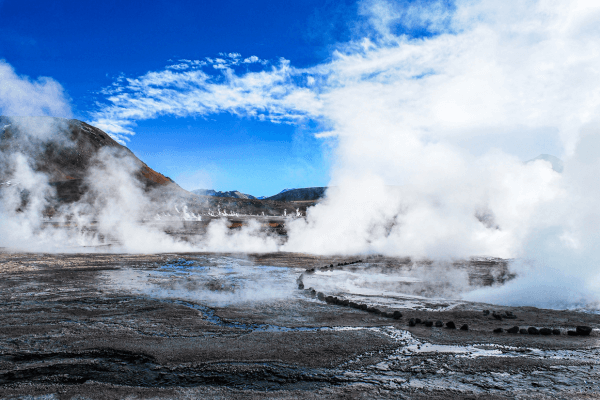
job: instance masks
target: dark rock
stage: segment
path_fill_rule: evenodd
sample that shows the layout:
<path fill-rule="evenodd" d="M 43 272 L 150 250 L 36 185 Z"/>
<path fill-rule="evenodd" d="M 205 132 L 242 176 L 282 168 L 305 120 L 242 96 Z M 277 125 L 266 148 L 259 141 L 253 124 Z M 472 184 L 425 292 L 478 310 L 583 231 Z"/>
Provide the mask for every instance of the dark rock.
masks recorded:
<path fill-rule="evenodd" d="M 330 264 L 329 268 L 332 269 L 334 268 L 333 264 Z"/>
<path fill-rule="evenodd" d="M 359 304 L 355 302 L 350 301 L 349 304 L 350 307 L 353 308 L 357 309 L 359 308 Z"/>
<path fill-rule="evenodd" d="M 579 335 L 577 331 L 573 331 L 571 330 L 566 333 L 570 336 L 577 336 Z"/>
<path fill-rule="evenodd" d="M 303 282 L 299 282 L 298 285 L 298 289 L 302 290 L 304 289 L 304 285 Z"/>
<path fill-rule="evenodd" d="M 577 326 L 576 328 L 576 332 L 577 332 L 579 336 L 588 336 L 592 332 L 592 328 L 587 326 Z"/>
<path fill-rule="evenodd" d="M 541 328 L 539 331 L 540 334 L 543 335 L 551 335 L 552 333 L 552 329 L 546 328 Z"/>
<path fill-rule="evenodd" d="M 402 313 L 398 311 L 394 311 L 393 313 L 393 317 L 394 319 L 398 319 L 402 318 Z"/>
<path fill-rule="evenodd" d="M 381 312 L 381 314 L 379 314 L 383 317 L 390 318 L 392 317 L 392 314 L 387 312 Z"/>
<path fill-rule="evenodd" d="M 327 296 L 326 295 L 325 300 L 328 304 L 330 304 L 334 303 L 334 298 L 331 296 Z"/>
<path fill-rule="evenodd" d="M 496 320 L 502 320 L 502 316 L 501 315 L 494 312 L 492 315 Z"/>
<path fill-rule="evenodd" d="M 530 327 L 527 329 L 529 334 L 534 335 L 535 335 L 539 334 L 539 330 L 537 328 L 533 327 Z"/>
<path fill-rule="evenodd" d="M 468 331 L 469 329 L 467 324 L 463 324 L 460 328 L 460 330 L 464 331 Z"/>
<path fill-rule="evenodd" d="M 497 328 L 492 331 L 495 333 L 502 333 L 504 331 L 503 328 Z"/>
<path fill-rule="evenodd" d="M 552 332 L 553 335 L 560 335 L 561 333 L 560 329 L 553 329 Z"/>
<path fill-rule="evenodd" d="M 318 292 L 317 294 L 317 298 L 320 300 L 325 300 L 325 296 L 322 292 Z"/>
<path fill-rule="evenodd" d="M 438 327 L 443 327 L 443 322 L 439 320 L 435 322 L 435 326 Z"/>
<path fill-rule="evenodd" d="M 369 307 L 365 304 L 360 304 L 358 308 L 364 311 L 366 311 L 368 308 Z"/>
<path fill-rule="evenodd" d="M 415 318 L 416 325 L 417 324 L 421 324 L 422 322 L 423 321 L 419 318 Z"/>
<path fill-rule="evenodd" d="M 314 267 L 309 269 L 308 270 L 307 268 L 305 272 L 308 273 L 313 273 L 315 272 L 315 268 Z"/>
<path fill-rule="evenodd" d="M 416 324 L 414 317 L 413 319 L 412 317 L 409 321 L 409 326 L 414 327 Z"/>
<path fill-rule="evenodd" d="M 446 328 L 451 329 L 456 329 L 456 326 L 454 322 L 452 321 L 450 321 L 446 323 Z"/>
<path fill-rule="evenodd" d="M 340 305 L 345 306 L 349 306 L 349 300 L 345 299 L 346 300 L 341 301 Z"/>
<path fill-rule="evenodd" d="M 490 311 L 488 310 L 483 310 L 483 315 L 486 316 L 490 314 Z"/>
<path fill-rule="evenodd" d="M 507 332 L 513 334 L 515 334 L 519 332 L 519 328 L 518 326 L 514 326 L 514 327 L 507 329 Z"/>
<path fill-rule="evenodd" d="M 428 320 L 424 322 L 424 325 L 427 327 L 432 327 L 434 323 L 433 322 L 433 321 Z"/>
<path fill-rule="evenodd" d="M 367 311 L 374 314 L 381 314 L 381 311 L 379 309 L 372 307 L 367 310 Z"/>
<path fill-rule="evenodd" d="M 520 334 L 528 334 L 528 330 L 524 328 L 521 328 L 519 331 Z"/>

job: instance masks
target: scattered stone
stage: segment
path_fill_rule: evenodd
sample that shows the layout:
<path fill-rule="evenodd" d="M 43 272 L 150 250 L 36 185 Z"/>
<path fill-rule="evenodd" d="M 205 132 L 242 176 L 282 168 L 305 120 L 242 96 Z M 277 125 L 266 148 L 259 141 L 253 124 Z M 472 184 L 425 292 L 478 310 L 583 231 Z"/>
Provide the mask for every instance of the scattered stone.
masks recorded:
<path fill-rule="evenodd" d="M 519 328 L 518 326 L 514 326 L 514 327 L 507 329 L 507 332 L 513 334 L 519 333 Z"/>
<path fill-rule="evenodd" d="M 402 313 L 398 311 L 394 311 L 393 314 L 393 318 L 396 319 L 400 319 L 402 317 Z"/>
<path fill-rule="evenodd" d="M 540 334 L 543 335 L 551 335 L 552 333 L 552 329 L 546 328 L 541 328 L 539 331 Z"/>
<path fill-rule="evenodd" d="M 318 292 L 317 294 L 317 298 L 320 300 L 325 300 L 325 296 L 322 292 Z"/>
<path fill-rule="evenodd" d="M 553 329 L 552 332 L 553 335 L 560 335 L 561 333 L 560 329 Z"/>
<path fill-rule="evenodd" d="M 589 336 L 592 331 L 592 328 L 587 326 L 577 326 L 576 328 L 576 332 L 577 332 L 579 336 Z"/>
<path fill-rule="evenodd" d="M 415 318 L 416 325 L 417 324 L 421 324 L 422 322 L 420 318 Z"/>
<path fill-rule="evenodd" d="M 435 322 L 428 320 L 424 322 L 424 325 L 427 327 L 431 327 L 435 324 L 433 323 Z"/>
<path fill-rule="evenodd" d="M 495 333 L 502 333 L 504 331 L 503 328 L 497 328 L 492 331 Z"/>
<path fill-rule="evenodd" d="M 577 336 L 579 335 L 577 331 L 573 331 L 571 330 L 566 333 L 570 336 Z"/>
<path fill-rule="evenodd" d="M 535 335 L 539 334 L 539 330 L 537 328 L 533 327 L 530 327 L 527 329 L 529 334 L 534 335 Z"/>
<path fill-rule="evenodd" d="M 409 321 L 408 325 L 412 327 L 414 327 L 416 324 L 416 322 L 414 318 L 411 318 Z"/>
<path fill-rule="evenodd" d="M 460 330 L 464 331 L 468 331 L 469 329 L 467 324 L 463 324 L 460 328 Z"/>
<path fill-rule="evenodd" d="M 524 328 L 521 328 L 519 331 L 520 334 L 528 334 L 528 330 Z"/>
<path fill-rule="evenodd" d="M 486 316 L 490 314 L 490 311 L 488 310 L 483 310 L 483 315 Z"/>
<path fill-rule="evenodd" d="M 440 320 L 439 320 L 435 322 L 435 326 L 438 327 L 443 327 L 443 322 Z"/>
<path fill-rule="evenodd" d="M 451 329 L 456 329 L 456 326 L 454 322 L 452 321 L 450 321 L 446 323 L 446 328 Z"/>
<path fill-rule="evenodd" d="M 509 311 L 505 311 L 505 313 L 504 318 L 509 319 L 515 319 L 517 318 L 513 313 Z"/>

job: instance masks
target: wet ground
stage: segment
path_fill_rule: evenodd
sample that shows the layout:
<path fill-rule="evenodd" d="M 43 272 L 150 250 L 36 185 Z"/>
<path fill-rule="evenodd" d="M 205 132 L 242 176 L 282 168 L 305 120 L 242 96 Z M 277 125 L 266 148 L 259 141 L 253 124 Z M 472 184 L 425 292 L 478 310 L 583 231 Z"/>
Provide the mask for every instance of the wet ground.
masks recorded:
<path fill-rule="evenodd" d="M 91 254 L 44 255 L 0 252 L 0 396 L 4 398 L 313 398 L 598 398 L 600 367 L 600 316 L 591 312 L 542 310 L 522 307 L 510 308 L 461 301 L 455 294 L 467 286 L 498 284 L 511 277 L 503 260 L 473 260 L 445 265 L 379 257 L 357 258 L 329 258 L 283 253 L 259 255 L 189 254 L 137 255 Z M 555 329 L 558 334 L 506 333 L 512 326 Z M 589 336 L 570 336 L 566 333 L 582 325 L 594 328 Z M 443 322 L 444 327 L 426 326 L 424 321 Z M 445 327 L 452 320 L 458 329 Z"/>

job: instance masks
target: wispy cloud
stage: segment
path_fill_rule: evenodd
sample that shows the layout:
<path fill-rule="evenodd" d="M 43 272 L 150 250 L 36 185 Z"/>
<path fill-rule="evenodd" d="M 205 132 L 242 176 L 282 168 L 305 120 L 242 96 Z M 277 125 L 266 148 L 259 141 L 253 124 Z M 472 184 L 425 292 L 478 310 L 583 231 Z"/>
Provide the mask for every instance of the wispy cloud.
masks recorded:
<path fill-rule="evenodd" d="M 259 71 L 244 71 L 242 65 L 253 64 L 266 65 L 265 61 L 253 56 L 243 59 L 237 52 L 203 60 L 180 60 L 175 64 L 169 65 L 162 71 L 153 71 L 136 78 L 121 77 L 110 87 L 103 90 L 106 97 L 105 103 L 99 105 L 99 111 L 93 113 L 93 124 L 105 130 L 121 142 L 133 132 L 132 127 L 136 121 L 156 118 L 162 115 L 167 115 L 180 117 L 199 116 L 225 112 L 280 123 L 292 123 L 308 116 L 319 116 L 320 103 L 314 92 L 301 83 L 301 74 L 291 66 L 288 60 L 280 59 L 277 64 Z"/>

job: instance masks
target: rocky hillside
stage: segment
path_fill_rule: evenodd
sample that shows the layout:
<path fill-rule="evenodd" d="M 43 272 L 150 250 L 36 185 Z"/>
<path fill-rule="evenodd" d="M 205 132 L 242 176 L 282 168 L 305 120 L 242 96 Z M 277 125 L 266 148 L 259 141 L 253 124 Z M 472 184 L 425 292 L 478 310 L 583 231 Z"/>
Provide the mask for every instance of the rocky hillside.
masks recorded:
<path fill-rule="evenodd" d="M 292 189 L 285 190 L 273 196 L 266 198 L 266 200 L 281 201 L 285 202 L 300 201 L 315 201 L 320 199 L 325 196 L 325 193 L 328 187 L 312 187 L 308 188 Z"/>
<path fill-rule="evenodd" d="M 124 153 L 132 159 L 139 168 L 136 173 L 136 177 L 144 186 L 148 190 L 152 188 L 169 186 L 181 190 L 171 179 L 150 168 L 133 154 L 130 150 L 118 143 L 103 131 L 79 120 L 74 120 L 46 117 L 0 117 L 0 150 L 3 154 L 22 153 L 31 161 L 35 170 L 46 173 L 51 184 L 56 187 L 59 199 L 64 202 L 70 202 L 77 201 L 86 190 L 84 179 L 100 149 L 108 147 Z M 10 166 L 6 164 L 7 160 L 3 157 L 0 179 L 5 179 L 5 175 L 11 175 Z"/>

